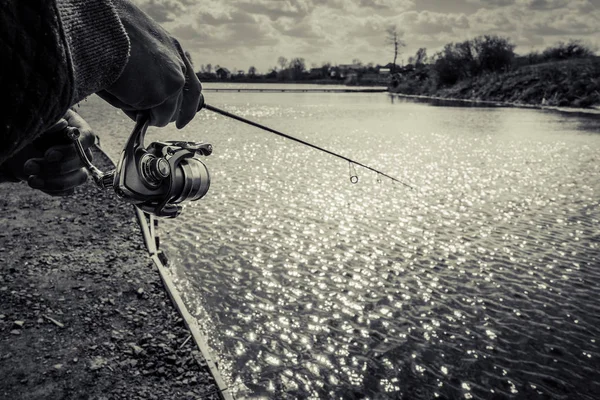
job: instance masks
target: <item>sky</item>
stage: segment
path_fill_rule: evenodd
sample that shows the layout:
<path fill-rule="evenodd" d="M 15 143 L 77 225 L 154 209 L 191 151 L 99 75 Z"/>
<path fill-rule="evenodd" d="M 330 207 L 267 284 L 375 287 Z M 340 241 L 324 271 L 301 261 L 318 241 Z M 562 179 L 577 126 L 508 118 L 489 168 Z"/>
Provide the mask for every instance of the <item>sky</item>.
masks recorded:
<path fill-rule="evenodd" d="M 328 62 L 332 64 L 348 64 L 357 59 L 364 63 L 385 64 L 393 60 L 393 48 L 386 43 L 386 30 L 391 26 L 396 26 L 406 44 L 398 58 L 398 63 L 405 62 L 421 47 L 426 47 L 428 55 L 432 55 L 448 43 L 462 41 L 484 34 L 494 34 L 510 38 L 518 55 L 541 50 L 558 42 L 573 39 L 581 40 L 600 54 L 600 0 L 132 0 L 178 39 L 190 54 L 197 69 L 202 64 L 220 65 L 232 70 L 247 70 L 252 65 L 262 74 L 277 66 L 280 55 L 289 60 L 296 57 L 304 58 L 308 68 Z"/>

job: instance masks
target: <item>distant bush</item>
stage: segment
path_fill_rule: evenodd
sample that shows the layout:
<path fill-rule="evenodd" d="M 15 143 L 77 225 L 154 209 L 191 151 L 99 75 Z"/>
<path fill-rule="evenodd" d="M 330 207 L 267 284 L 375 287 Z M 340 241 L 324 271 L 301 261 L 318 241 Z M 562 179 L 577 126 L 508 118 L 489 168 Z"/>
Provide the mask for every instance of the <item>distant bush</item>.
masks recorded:
<path fill-rule="evenodd" d="M 508 38 L 504 38 L 494 35 L 486 35 L 459 43 L 451 43 L 446 45 L 443 50 L 435 55 L 434 60 L 433 67 L 438 76 L 440 83 L 444 85 L 451 85 L 462 79 L 479 75 L 485 72 L 496 72 L 509 70 L 512 64 L 514 57 L 514 46 Z"/>
<path fill-rule="evenodd" d="M 541 56 L 544 61 L 561 60 L 576 58 L 585 58 L 594 56 L 594 52 L 579 40 L 570 40 L 568 43 L 560 42 L 554 46 L 550 47 L 543 51 Z"/>
<path fill-rule="evenodd" d="M 595 56 L 594 51 L 580 41 L 578 40 L 570 40 L 568 43 L 560 42 L 553 46 L 547 48 L 541 53 L 535 51 L 517 58 L 516 66 L 518 67 L 526 65 L 534 65 L 554 61 L 559 61 L 571 59 L 591 58 Z"/>

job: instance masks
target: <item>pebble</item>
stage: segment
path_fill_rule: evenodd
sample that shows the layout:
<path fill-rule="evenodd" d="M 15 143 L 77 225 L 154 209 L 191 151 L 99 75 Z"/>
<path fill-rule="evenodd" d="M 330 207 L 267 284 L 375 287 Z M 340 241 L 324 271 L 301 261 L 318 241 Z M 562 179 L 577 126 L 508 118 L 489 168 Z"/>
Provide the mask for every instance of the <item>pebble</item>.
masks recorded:
<path fill-rule="evenodd" d="M 21 320 L 17 320 L 12 323 L 18 328 L 23 328 L 23 327 L 25 323 L 26 322 Z"/>
<path fill-rule="evenodd" d="M 136 355 L 138 355 L 144 351 L 143 348 L 132 343 L 129 344 L 129 345 Z"/>
<path fill-rule="evenodd" d="M 19 335 L 21 334 L 21 330 L 20 330 L 14 329 L 16 330 L 12 330 L 9 332 L 13 335 Z"/>

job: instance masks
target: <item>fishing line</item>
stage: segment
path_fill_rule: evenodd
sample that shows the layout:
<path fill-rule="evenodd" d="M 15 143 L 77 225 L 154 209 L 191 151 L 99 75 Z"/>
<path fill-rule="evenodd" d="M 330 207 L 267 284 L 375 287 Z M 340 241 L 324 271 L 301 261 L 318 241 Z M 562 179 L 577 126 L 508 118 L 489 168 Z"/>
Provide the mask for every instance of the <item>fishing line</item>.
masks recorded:
<path fill-rule="evenodd" d="M 354 165 L 352 162 L 349 162 L 349 170 L 350 182 L 354 184 L 358 183 L 359 179 Z"/>
<path fill-rule="evenodd" d="M 374 168 L 339 154 L 315 145 L 295 137 L 286 134 L 266 126 L 212 106 L 208 104 L 204 104 L 203 108 L 205 108 L 209 110 L 222 115 L 270 132 L 277 135 L 302 144 L 344 160 L 348 161 L 351 165 L 357 165 L 377 173 L 403 185 L 404 186 L 412 190 L 416 189 L 413 186 Z M 354 170 L 354 175 L 351 174 L 351 183 L 358 183 L 358 177 Z"/>

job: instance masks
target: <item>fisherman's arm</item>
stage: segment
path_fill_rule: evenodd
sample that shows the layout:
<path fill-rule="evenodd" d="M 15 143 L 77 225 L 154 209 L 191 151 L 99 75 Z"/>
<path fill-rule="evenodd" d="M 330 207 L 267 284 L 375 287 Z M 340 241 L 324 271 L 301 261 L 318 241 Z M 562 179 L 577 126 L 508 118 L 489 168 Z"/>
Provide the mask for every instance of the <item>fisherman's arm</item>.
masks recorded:
<path fill-rule="evenodd" d="M 10 173 L 2 163 L 62 117 L 70 105 L 99 90 L 106 100 L 133 117 L 140 111 L 150 112 L 151 124 L 161 126 L 175 120 L 179 128 L 185 126 L 194 116 L 201 99 L 201 85 L 194 72 L 190 61 L 177 41 L 149 17 L 128 0 L 96 0 L 92 2 L 69 0 L 21 2 L 17 0 L 0 0 L 5 7 L 1 16 L 0 33 L 5 54 L 13 55 L 25 49 L 26 56 L 21 60 L 12 59 L 1 79 L 5 97 L 15 100 L 1 122 L 0 141 L 6 145 L 0 147 L 0 170 Z M 33 14 L 33 33 L 29 27 L 28 21 Z M 45 39 L 40 46 L 36 42 L 41 36 Z M 5 85 L 9 78 L 12 84 Z"/>
<path fill-rule="evenodd" d="M 0 53 L 6 57 L 0 77 L 4 108 L 0 128 L 0 164 L 48 129 L 62 117 L 70 106 L 93 92 L 109 85 L 117 79 L 128 61 L 129 43 L 128 37 L 115 8 L 110 0 L 79 1 L 73 0 L 0 0 Z"/>

